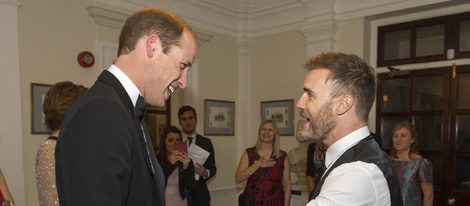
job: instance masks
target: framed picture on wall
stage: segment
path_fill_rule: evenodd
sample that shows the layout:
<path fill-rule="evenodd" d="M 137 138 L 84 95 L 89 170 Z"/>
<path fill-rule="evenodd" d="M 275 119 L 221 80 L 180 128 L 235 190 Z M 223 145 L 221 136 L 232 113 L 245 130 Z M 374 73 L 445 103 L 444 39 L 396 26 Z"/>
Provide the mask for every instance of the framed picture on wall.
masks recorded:
<path fill-rule="evenodd" d="M 263 101 L 261 103 L 261 121 L 265 120 L 270 119 L 276 122 L 279 130 L 279 135 L 284 136 L 291 136 L 294 134 L 293 121 L 293 102 L 292 98 L 287 100 Z"/>
<path fill-rule="evenodd" d="M 45 96 L 48 91 L 52 86 L 52 85 L 36 83 L 31 83 L 30 90 L 31 88 L 31 133 L 34 134 L 48 134 L 51 132 L 47 127 L 45 124 L 45 116 L 43 112 L 43 104 Z"/>
<path fill-rule="evenodd" d="M 235 117 L 234 119 L 235 111 L 235 103 L 232 101 L 213 100 L 207 99 L 204 102 L 204 134 L 207 135 L 230 136 L 234 136 L 234 125 Z"/>
<path fill-rule="evenodd" d="M 161 135 L 162 131 L 166 126 L 170 124 L 171 120 L 170 119 L 171 115 L 170 114 L 171 109 L 170 108 L 171 99 L 167 99 L 166 106 L 162 107 L 149 107 L 149 108 L 146 115 L 146 120 L 149 134 L 151 137 L 154 149 L 157 151 L 160 143 Z"/>

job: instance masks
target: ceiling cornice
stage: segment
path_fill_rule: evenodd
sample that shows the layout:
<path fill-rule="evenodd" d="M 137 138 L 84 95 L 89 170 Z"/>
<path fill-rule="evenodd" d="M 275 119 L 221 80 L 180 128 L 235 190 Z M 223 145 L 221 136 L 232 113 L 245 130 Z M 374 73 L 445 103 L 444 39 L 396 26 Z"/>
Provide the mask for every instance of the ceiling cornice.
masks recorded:
<path fill-rule="evenodd" d="M 168 9 L 183 17 L 196 29 L 201 29 L 237 37 L 241 36 L 250 37 L 256 37 L 286 31 L 299 29 L 307 24 L 316 24 L 321 21 L 334 19 L 341 21 L 354 18 L 363 17 L 394 11 L 452 1 L 453 0 L 94 0 L 86 9 L 88 13 L 94 20 L 96 24 L 118 28 L 122 26 L 126 18 L 131 12 L 143 7 L 156 6 Z M 0 2 L 7 2 L 15 0 L 0 0 Z"/>
<path fill-rule="evenodd" d="M 105 26 L 118 29 L 121 29 L 124 24 L 124 23 L 127 18 L 132 12 L 133 11 L 122 9 L 122 8 L 109 5 L 101 4 L 94 3 L 94 4 L 89 6 L 85 8 L 89 16 L 92 17 L 96 25 Z"/>
<path fill-rule="evenodd" d="M 1 4 L 9 6 L 19 7 L 21 4 L 17 1 L 19 0 L 0 0 L 0 4 Z"/>
<path fill-rule="evenodd" d="M 335 10 L 336 14 L 336 19 L 340 21 L 350 19 L 375 15 L 383 13 L 387 13 L 416 7 L 420 7 L 435 4 L 446 2 L 450 2 L 453 0 L 352 0 L 336 0 Z"/>

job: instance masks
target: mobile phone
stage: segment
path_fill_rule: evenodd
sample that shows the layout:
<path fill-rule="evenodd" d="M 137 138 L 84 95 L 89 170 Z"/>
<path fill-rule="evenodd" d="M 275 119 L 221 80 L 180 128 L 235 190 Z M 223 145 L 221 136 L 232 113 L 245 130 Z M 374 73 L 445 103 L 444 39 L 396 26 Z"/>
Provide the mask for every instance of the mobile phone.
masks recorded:
<path fill-rule="evenodd" d="M 187 146 L 186 142 L 178 141 L 176 143 L 175 141 L 174 148 L 175 150 L 181 152 L 187 153 Z"/>

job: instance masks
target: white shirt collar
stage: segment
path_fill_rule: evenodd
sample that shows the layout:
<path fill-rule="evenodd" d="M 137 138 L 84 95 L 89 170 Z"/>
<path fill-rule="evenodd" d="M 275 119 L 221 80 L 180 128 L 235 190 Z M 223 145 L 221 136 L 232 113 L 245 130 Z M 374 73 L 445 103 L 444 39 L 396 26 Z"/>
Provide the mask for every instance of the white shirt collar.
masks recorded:
<path fill-rule="evenodd" d="M 108 71 L 114 75 L 117 78 L 124 88 L 129 96 L 134 106 L 135 106 L 139 95 L 141 95 L 140 91 L 139 90 L 135 84 L 132 81 L 123 71 L 113 64 L 108 69 Z"/>
<path fill-rule="evenodd" d="M 364 127 L 358 129 L 350 133 L 337 141 L 330 146 L 327 150 L 325 156 L 325 165 L 327 169 L 347 150 L 358 143 L 358 142 L 367 137 L 370 136 L 370 132 L 368 127 L 364 125 Z"/>
<path fill-rule="evenodd" d="M 197 132 L 195 132 L 191 134 L 189 134 L 189 135 L 183 132 L 183 135 L 185 139 L 188 137 L 192 137 L 193 138 L 193 142 L 194 141 L 197 135 Z"/>

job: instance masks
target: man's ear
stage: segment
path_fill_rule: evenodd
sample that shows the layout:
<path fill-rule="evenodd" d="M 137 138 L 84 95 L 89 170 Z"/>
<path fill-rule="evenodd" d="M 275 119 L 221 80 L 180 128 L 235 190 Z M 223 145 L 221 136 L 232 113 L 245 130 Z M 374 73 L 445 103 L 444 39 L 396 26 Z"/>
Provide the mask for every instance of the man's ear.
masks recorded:
<path fill-rule="evenodd" d="M 341 115 L 345 113 L 351 109 L 354 103 L 354 99 L 352 96 L 348 95 L 343 95 L 340 97 L 338 97 L 337 107 L 336 112 L 336 114 Z"/>
<path fill-rule="evenodd" d="M 149 35 L 146 40 L 146 52 L 148 57 L 151 58 L 159 52 L 161 52 L 161 42 L 159 36 L 156 34 L 151 34 L 153 35 Z"/>

